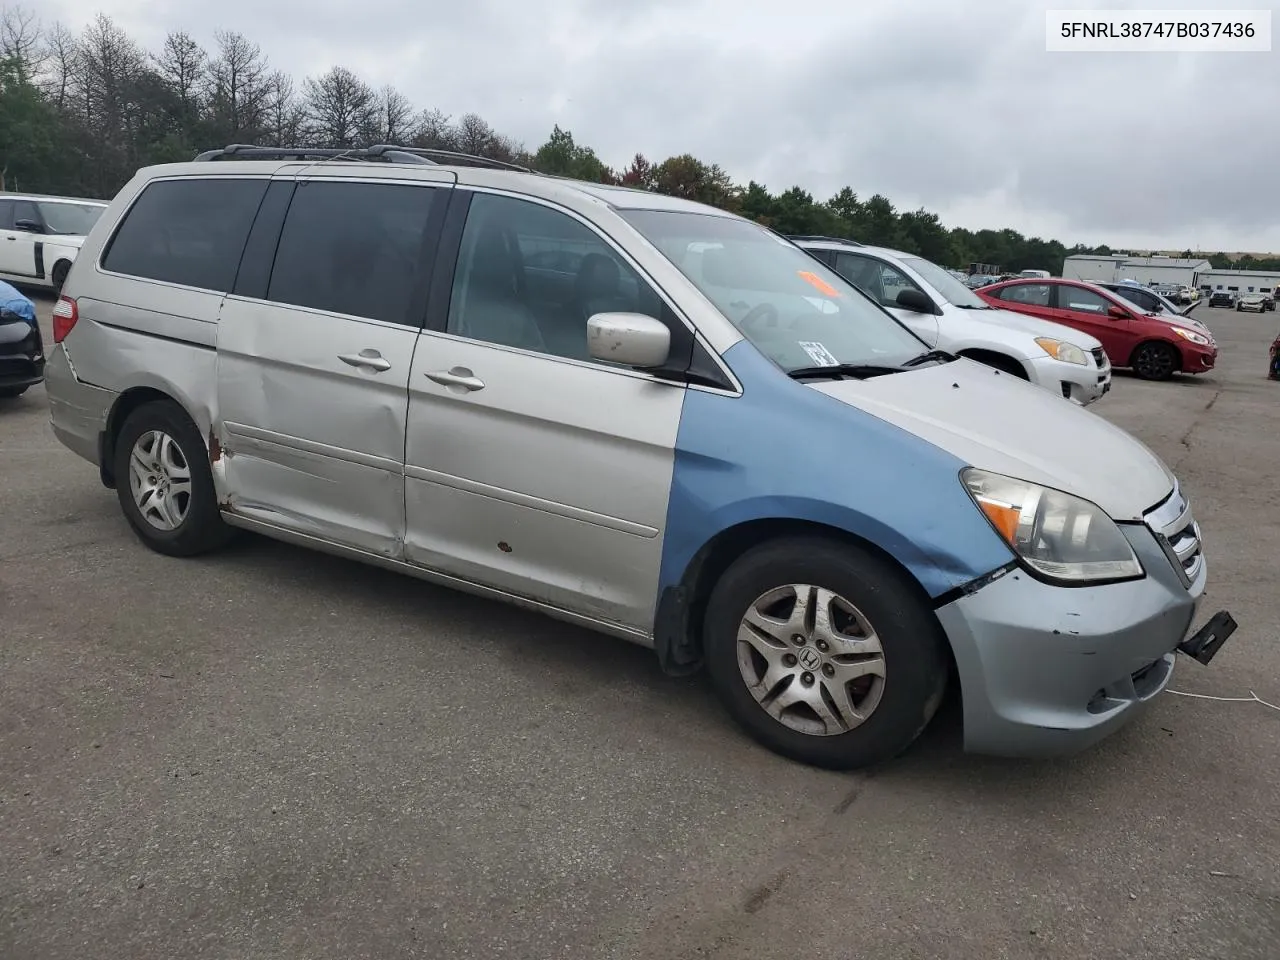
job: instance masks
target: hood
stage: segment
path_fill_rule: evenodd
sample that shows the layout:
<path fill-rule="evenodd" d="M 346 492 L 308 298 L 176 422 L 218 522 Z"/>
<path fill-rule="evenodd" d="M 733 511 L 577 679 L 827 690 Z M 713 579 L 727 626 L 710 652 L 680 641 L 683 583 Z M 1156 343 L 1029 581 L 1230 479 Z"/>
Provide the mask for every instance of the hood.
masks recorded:
<path fill-rule="evenodd" d="M 1095 503 L 1117 521 L 1137 521 L 1172 491 L 1175 478 L 1161 460 L 1139 440 L 1097 415 L 1042 388 L 964 359 L 901 373 L 858 380 L 811 382 L 810 387 L 915 434 L 972 466 L 1060 489 Z"/>
<path fill-rule="evenodd" d="M 87 238 L 82 235 L 51 235 L 44 241 L 48 244 L 76 248 L 81 248 Z"/>
<path fill-rule="evenodd" d="M 1101 342 L 1085 332 L 1046 320 L 1004 309 L 995 308 L 990 311 L 965 311 L 973 318 L 987 321 L 1037 337 L 1050 337 L 1075 344 L 1087 352 L 1102 346 Z"/>

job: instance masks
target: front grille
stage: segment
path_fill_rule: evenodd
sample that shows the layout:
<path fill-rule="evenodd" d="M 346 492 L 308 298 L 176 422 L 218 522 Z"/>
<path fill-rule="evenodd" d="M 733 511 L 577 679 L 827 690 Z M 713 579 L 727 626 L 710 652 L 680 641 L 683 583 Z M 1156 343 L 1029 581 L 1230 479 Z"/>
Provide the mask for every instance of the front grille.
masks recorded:
<path fill-rule="evenodd" d="M 1145 520 L 1186 585 L 1190 587 L 1202 570 L 1203 560 L 1200 528 L 1194 519 L 1189 502 L 1182 495 L 1177 485 L 1167 499 L 1147 513 Z"/>

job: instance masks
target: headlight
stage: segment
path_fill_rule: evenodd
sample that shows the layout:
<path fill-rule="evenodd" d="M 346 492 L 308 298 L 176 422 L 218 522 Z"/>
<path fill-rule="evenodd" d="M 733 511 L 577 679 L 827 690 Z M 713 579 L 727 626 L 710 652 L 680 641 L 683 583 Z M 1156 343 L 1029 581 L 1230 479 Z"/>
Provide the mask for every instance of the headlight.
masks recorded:
<path fill-rule="evenodd" d="M 1173 327 L 1174 332 L 1185 339 L 1198 344 L 1207 346 L 1210 342 L 1207 337 L 1192 331 L 1179 327 Z"/>
<path fill-rule="evenodd" d="M 1130 544 L 1113 520 L 1093 503 L 1052 488 L 968 467 L 962 474 L 962 479 L 977 504 L 998 532 L 1025 563 L 1047 579 L 1071 584 L 1141 577 L 1144 571 Z"/>
<path fill-rule="evenodd" d="M 1036 343 L 1052 357 L 1057 360 L 1068 363 L 1082 365 L 1087 365 L 1087 357 L 1085 351 L 1071 343 L 1050 338 L 1036 338 Z"/>

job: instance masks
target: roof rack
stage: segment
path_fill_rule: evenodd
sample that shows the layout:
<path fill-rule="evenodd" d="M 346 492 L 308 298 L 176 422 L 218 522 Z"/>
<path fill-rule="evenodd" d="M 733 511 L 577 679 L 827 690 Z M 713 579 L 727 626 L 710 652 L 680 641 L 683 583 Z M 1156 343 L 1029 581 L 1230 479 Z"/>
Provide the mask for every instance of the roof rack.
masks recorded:
<path fill-rule="evenodd" d="M 787 239 L 793 242 L 829 242 L 858 247 L 866 246 L 865 244 L 846 238 L 832 237 L 820 235 L 786 235 Z"/>
<path fill-rule="evenodd" d="M 498 160 L 459 152 L 381 144 L 364 147 L 340 148 L 276 147 L 247 144 L 231 144 L 225 147 L 202 152 L 195 157 L 195 162 L 238 160 L 271 160 L 381 162 L 438 165 L 444 164 L 494 168 L 530 172 L 528 168 Z"/>

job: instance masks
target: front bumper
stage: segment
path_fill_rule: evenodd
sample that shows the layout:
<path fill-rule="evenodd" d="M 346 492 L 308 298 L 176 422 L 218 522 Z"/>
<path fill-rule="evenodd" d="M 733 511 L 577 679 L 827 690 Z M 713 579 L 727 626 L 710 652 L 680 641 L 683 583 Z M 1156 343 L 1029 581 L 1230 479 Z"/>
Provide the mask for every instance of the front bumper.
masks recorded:
<path fill-rule="evenodd" d="M 1019 568 L 936 611 L 954 651 L 962 693 L 965 749 L 978 753 L 1023 757 L 1069 754 L 1088 747 L 1126 724 L 1170 683 L 1178 646 L 1187 637 L 1205 588 L 1206 572 L 1202 556 L 1196 564 L 1189 588 L 1154 535 L 1146 526 L 1124 525 L 1123 529 L 1148 574 L 1140 580 L 1094 587 L 1063 588 L 1042 583 Z"/>
<path fill-rule="evenodd" d="M 24 388 L 38 384 L 44 379 L 45 361 L 42 339 L 38 328 L 31 327 L 25 321 L 15 322 L 6 322 L 0 332 L 0 366 L 0 389 Z"/>
<path fill-rule="evenodd" d="M 1216 347 L 1208 349 L 1199 348 L 1189 349 L 1184 347 L 1182 351 L 1182 367 L 1184 373 L 1193 374 L 1209 371 L 1215 368 L 1217 352 Z"/>
<path fill-rule="evenodd" d="M 1044 388 L 1049 389 L 1080 405 L 1087 405 L 1101 398 L 1111 389 L 1112 371 L 1109 361 L 1102 367 L 1066 363 L 1047 356 L 1031 361 L 1033 381 Z"/>

